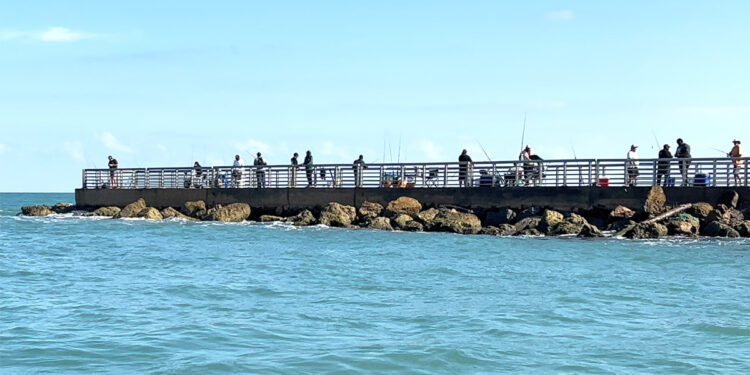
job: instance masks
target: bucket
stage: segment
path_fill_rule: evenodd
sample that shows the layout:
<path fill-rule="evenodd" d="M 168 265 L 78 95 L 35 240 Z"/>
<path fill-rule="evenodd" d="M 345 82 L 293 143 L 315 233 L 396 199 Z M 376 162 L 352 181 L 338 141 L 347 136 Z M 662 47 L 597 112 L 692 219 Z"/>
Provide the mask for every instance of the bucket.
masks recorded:
<path fill-rule="evenodd" d="M 609 178 L 599 178 L 598 181 L 597 185 L 601 187 L 608 187 L 609 185 Z"/>

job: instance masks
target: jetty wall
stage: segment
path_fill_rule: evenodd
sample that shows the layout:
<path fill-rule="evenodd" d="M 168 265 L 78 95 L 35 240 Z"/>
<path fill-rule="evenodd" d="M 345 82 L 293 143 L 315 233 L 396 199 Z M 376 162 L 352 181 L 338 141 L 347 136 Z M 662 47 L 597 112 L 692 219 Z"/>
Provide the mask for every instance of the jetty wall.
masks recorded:
<path fill-rule="evenodd" d="M 150 207 L 180 207 L 187 201 L 202 200 L 209 206 L 239 202 L 250 204 L 253 210 L 282 213 L 322 207 L 331 201 L 358 207 L 365 201 L 377 202 L 384 205 L 401 196 L 413 197 L 427 207 L 446 205 L 485 209 L 505 207 L 521 209 L 533 206 L 563 211 L 568 210 L 612 209 L 619 205 L 635 209 L 640 209 L 650 187 L 588 187 L 520 187 L 498 188 L 424 188 L 405 189 L 383 188 L 302 188 L 244 189 L 222 188 L 192 189 L 77 189 L 75 193 L 76 205 L 82 208 L 91 208 L 105 206 L 124 206 L 142 197 Z M 670 205 L 699 202 L 716 203 L 724 192 L 733 190 L 739 193 L 741 203 L 750 201 L 750 187 L 675 187 L 664 189 Z"/>

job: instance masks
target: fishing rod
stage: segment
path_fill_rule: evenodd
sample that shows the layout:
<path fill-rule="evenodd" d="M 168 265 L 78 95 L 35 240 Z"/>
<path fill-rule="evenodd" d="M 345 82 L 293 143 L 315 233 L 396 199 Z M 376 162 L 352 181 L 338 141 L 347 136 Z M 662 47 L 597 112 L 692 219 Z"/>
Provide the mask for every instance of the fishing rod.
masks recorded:
<path fill-rule="evenodd" d="M 655 142 L 656 140 L 656 146 L 658 150 L 660 148 L 660 144 L 661 144 L 658 139 L 654 131 L 652 131 L 652 135 L 653 135 Z"/>
<path fill-rule="evenodd" d="M 521 144 L 522 153 L 523 152 L 524 146 L 525 135 L 526 123 L 526 113 L 524 113 L 523 127 L 522 131 Z"/>
<path fill-rule="evenodd" d="M 480 147 L 485 156 L 487 157 L 488 161 L 492 161 L 492 160 L 484 148 L 481 143 L 478 139 L 475 139 L 478 144 Z"/>
<path fill-rule="evenodd" d="M 729 156 L 729 153 L 725 152 L 725 151 L 718 148 L 712 147 L 711 147 L 712 149 L 725 155 Z"/>

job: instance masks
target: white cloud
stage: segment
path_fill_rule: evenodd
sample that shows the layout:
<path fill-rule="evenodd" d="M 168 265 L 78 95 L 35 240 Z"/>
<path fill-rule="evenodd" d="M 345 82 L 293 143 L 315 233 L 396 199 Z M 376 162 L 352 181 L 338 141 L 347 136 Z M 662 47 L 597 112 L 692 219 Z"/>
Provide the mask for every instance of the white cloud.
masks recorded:
<path fill-rule="evenodd" d="M 83 150 L 83 144 L 79 141 L 67 141 L 63 143 L 63 150 L 72 158 L 77 161 L 81 162 L 85 162 L 85 158 Z"/>
<path fill-rule="evenodd" d="M 545 18 L 549 20 L 558 21 L 567 21 L 571 20 L 575 17 L 575 13 L 571 10 L 559 10 L 557 11 L 552 11 L 545 14 Z"/>
<path fill-rule="evenodd" d="M 429 161 L 442 161 L 447 159 L 443 153 L 443 148 L 430 140 L 423 139 L 418 141 L 418 149 L 423 152 Z"/>
<path fill-rule="evenodd" d="M 73 42 L 82 40 L 98 38 L 103 35 L 73 30 L 63 27 L 50 27 L 42 31 L 6 30 L 0 30 L 0 40 L 23 40 L 23 39 L 40 41 L 45 42 Z"/>
<path fill-rule="evenodd" d="M 99 135 L 98 137 L 104 146 L 111 150 L 124 152 L 128 153 L 132 152 L 132 148 L 129 147 L 120 142 L 115 136 L 108 132 L 106 132 Z"/>

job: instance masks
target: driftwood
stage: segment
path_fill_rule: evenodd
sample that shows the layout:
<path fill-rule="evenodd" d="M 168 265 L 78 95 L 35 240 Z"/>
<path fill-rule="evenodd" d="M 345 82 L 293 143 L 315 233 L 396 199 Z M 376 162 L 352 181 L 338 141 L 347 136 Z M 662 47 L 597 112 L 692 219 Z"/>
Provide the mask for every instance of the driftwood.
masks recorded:
<path fill-rule="evenodd" d="M 618 237 L 622 236 L 631 230 L 636 226 L 642 224 L 649 224 L 658 222 L 676 215 L 681 213 L 691 208 L 694 204 L 688 203 L 689 204 L 684 204 L 677 207 L 655 217 L 626 227 L 616 233 L 615 236 Z"/>

